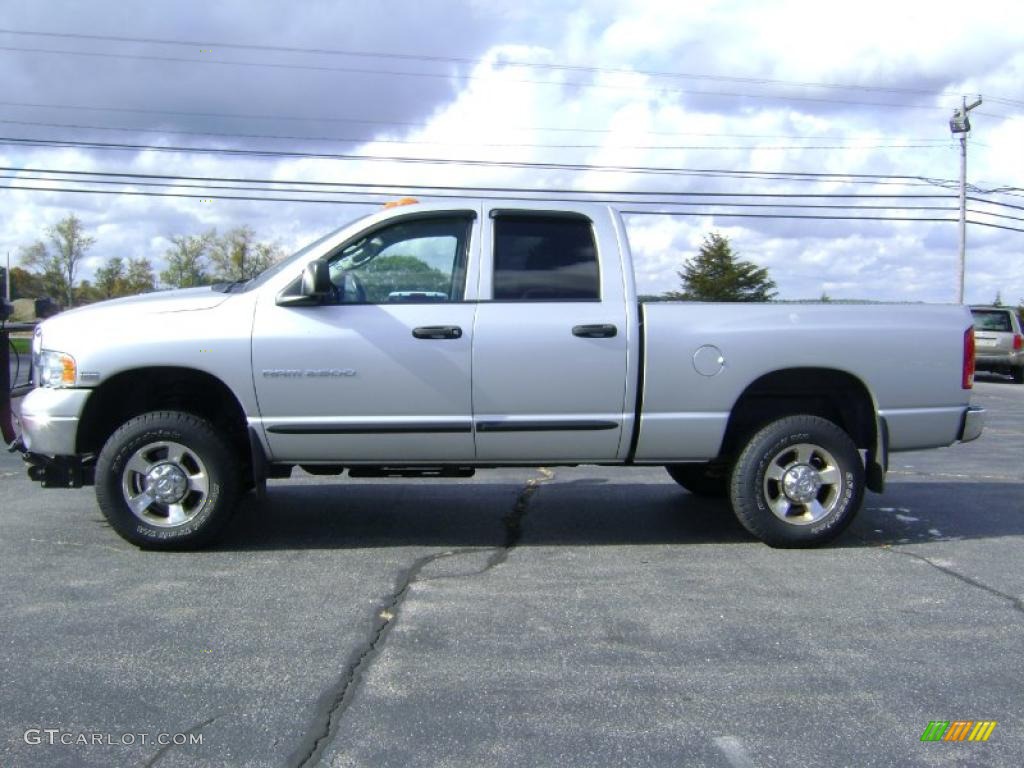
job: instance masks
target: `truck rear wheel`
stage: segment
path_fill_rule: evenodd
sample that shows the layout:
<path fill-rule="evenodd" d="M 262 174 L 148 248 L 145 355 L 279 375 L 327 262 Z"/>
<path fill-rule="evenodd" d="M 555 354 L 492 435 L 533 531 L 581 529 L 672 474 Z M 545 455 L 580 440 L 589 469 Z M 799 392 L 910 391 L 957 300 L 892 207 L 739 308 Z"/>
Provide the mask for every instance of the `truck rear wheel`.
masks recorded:
<path fill-rule="evenodd" d="M 824 543 L 836 537 L 849 525 L 862 503 L 864 488 L 864 467 L 858 450 L 848 435 L 832 422 L 816 416 L 800 415 L 780 419 L 763 428 L 752 437 L 736 462 L 730 482 L 730 495 L 734 511 L 743 526 L 762 541 L 774 547 L 806 547 Z"/>
<path fill-rule="evenodd" d="M 145 413 L 125 423 L 109 438 L 100 453 L 96 464 L 96 492 L 99 505 L 110 525 L 126 540 L 146 549 L 193 549 L 209 543 L 221 530 L 230 517 L 236 504 L 239 485 L 237 462 L 226 442 L 209 422 L 191 414 L 172 411 Z"/>
<path fill-rule="evenodd" d="M 666 465 L 665 469 L 675 482 L 694 495 L 711 498 L 723 498 L 729 495 L 729 474 L 726 467 L 713 467 L 707 463 L 687 464 Z"/>

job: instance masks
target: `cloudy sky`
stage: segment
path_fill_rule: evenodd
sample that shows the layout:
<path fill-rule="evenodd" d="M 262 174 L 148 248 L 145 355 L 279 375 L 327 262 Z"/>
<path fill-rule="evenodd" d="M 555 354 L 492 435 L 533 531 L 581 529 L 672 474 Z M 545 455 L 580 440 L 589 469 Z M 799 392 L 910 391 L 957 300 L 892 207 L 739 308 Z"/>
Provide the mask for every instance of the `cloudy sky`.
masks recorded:
<path fill-rule="evenodd" d="M 628 217 L 641 290 L 654 293 L 678 287 L 674 272 L 711 230 L 726 234 L 743 257 L 769 268 L 783 298 L 837 298 L 949 302 L 957 297 L 959 146 L 947 126 L 953 107 L 980 94 L 984 103 L 973 111 L 968 163 L 969 209 L 967 301 L 1024 301 L 1024 207 L 1024 6 L 1018 2 L 781 2 L 771 3 L 674 0 L 377 0 L 88 2 L 0 0 L 0 255 L 17 252 L 71 211 L 96 239 L 83 278 L 110 256 L 148 256 L 160 270 L 169 236 L 246 224 L 290 251 L 369 209 L 367 191 L 430 197 L 422 186 L 536 190 L 565 199 L 574 190 L 636 210 L 672 212 Z M 51 189 L 191 195 L 179 197 L 81 193 Z M 283 201 L 229 200 L 225 196 L 287 198 Z M 295 186 L 297 182 L 380 186 Z"/>

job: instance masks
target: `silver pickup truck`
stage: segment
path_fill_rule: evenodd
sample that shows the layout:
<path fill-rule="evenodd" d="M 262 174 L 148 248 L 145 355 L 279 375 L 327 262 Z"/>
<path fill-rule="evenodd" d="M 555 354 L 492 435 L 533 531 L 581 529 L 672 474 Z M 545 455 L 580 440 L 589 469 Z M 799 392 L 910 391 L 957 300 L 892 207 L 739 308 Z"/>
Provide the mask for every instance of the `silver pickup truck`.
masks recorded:
<path fill-rule="evenodd" d="M 143 295 L 66 312 L 41 324 L 33 341 L 35 387 L 22 402 L 20 448 L 32 478 L 51 488 L 95 484 L 99 506 L 117 533 L 139 546 L 162 549 L 196 547 L 211 541 L 229 518 L 241 492 L 264 492 L 267 477 L 287 477 L 296 465 L 316 475 L 348 472 L 351 477 L 463 477 L 488 466 L 663 465 L 674 480 L 696 494 L 729 497 L 736 516 L 752 534 L 772 546 L 809 546 L 838 536 L 861 507 L 864 489 L 882 492 L 889 452 L 942 446 L 979 437 L 985 414 L 969 404 L 974 362 L 972 318 L 964 307 L 638 302 L 630 251 L 621 214 L 605 205 L 470 200 L 391 207 L 336 230 L 248 282 Z"/>

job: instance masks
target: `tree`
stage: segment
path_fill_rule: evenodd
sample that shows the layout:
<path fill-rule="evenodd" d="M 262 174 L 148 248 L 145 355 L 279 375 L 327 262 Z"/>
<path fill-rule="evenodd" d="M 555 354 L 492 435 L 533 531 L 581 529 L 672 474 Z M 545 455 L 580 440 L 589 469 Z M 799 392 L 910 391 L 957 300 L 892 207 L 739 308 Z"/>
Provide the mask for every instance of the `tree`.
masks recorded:
<path fill-rule="evenodd" d="M 21 267 L 11 267 L 11 299 L 26 298 L 40 298 L 46 295 L 46 288 L 40 276 L 32 273 Z"/>
<path fill-rule="evenodd" d="M 105 266 L 96 270 L 96 282 L 92 289 L 99 299 L 109 299 L 152 291 L 155 287 L 155 277 L 150 260 L 141 257 L 128 260 L 127 265 L 121 257 L 111 257 Z"/>
<path fill-rule="evenodd" d="M 426 291 L 448 293 L 451 287 L 451 277 L 416 257 L 403 255 L 377 257 L 356 273 L 362 283 L 369 301 L 374 302 L 386 302 L 390 293 L 404 291 Z"/>
<path fill-rule="evenodd" d="M 155 276 L 151 262 L 147 258 L 140 257 L 128 260 L 125 278 L 125 295 L 134 295 L 153 291 L 155 287 Z"/>
<path fill-rule="evenodd" d="M 170 238 L 173 247 L 166 251 L 165 256 L 169 266 L 160 276 L 161 281 L 168 286 L 179 288 L 195 287 L 208 284 L 211 280 L 206 271 L 205 257 L 216 234 L 213 229 L 201 235 L 177 235 Z"/>
<path fill-rule="evenodd" d="M 125 271 L 123 259 L 119 257 L 113 257 L 108 260 L 106 265 L 97 269 L 95 275 L 95 282 L 94 287 L 102 299 L 109 299 L 125 294 Z"/>
<path fill-rule="evenodd" d="M 107 298 L 99 287 L 93 284 L 88 279 L 84 279 L 75 287 L 75 304 L 80 305 L 101 301 Z"/>
<path fill-rule="evenodd" d="M 263 271 L 283 255 L 282 251 L 273 244 L 255 242 L 255 232 L 248 226 L 241 226 L 213 238 L 209 250 L 209 257 L 216 280 L 229 281 L 248 280 Z"/>
<path fill-rule="evenodd" d="M 992 303 L 992 306 L 1000 307 L 1003 306 L 1001 295 L 1001 291 L 998 290 Z"/>
<path fill-rule="evenodd" d="M 739 260 L 727 238 L 717 233 L 706 236 L 697 256 L 685 262 L 682 270 L 677 272 L 682 282 L 682 290 L 666 293 L 671 298 L 692 301 L 748 302 L 769 301 L 778 294 L 773 289 L 777 286 L 770 278 L 766 268 L 761 268 L 750 262 Z"/>
<path fill-rule="evenodd" d="M 21 260 L 24 265 L 38 270 L 46 288 L 52 296 L 70 306 L 75 303 L 75 288 L 78 269 L 86 251 L 95 243 L 95 239 L 84 234 L 82 223 L 74 214 L 70 214 L 55 225 L 47 229 L 49 244 L 39 241 L 21 250 Z"/>
<path fill-rule="evenodd" d="M 65 294 L 65 285 L 59 269 L 52 262 L 45 244 L 40 240 L 28 246 L 20 248 L 20 261 L 29 270 L 21 270 L 31 276 L 34 282 L 38 287 L 39 293 L 35 298 L 47 297 L 60 301 Z"/>

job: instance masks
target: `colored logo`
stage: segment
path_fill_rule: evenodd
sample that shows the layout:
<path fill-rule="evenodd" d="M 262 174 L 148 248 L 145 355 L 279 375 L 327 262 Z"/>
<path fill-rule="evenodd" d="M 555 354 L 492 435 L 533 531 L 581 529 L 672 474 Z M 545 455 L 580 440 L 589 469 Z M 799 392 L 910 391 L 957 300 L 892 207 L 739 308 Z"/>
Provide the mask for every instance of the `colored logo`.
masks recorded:
<path fill-rule="evenodd" d="M 919 739 L 922 741 L 987 741 L 997 725 L 997 721 L 930 721 Z"/>

